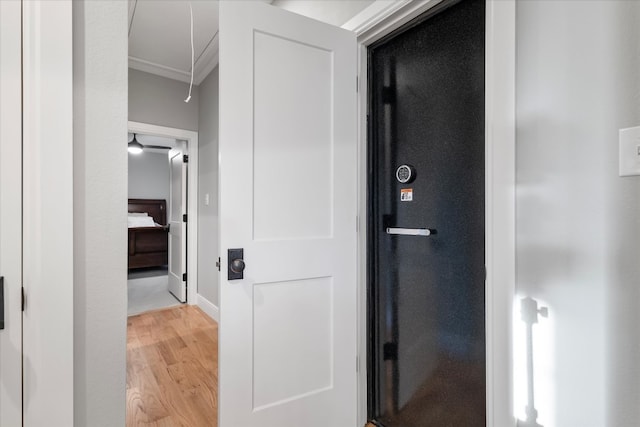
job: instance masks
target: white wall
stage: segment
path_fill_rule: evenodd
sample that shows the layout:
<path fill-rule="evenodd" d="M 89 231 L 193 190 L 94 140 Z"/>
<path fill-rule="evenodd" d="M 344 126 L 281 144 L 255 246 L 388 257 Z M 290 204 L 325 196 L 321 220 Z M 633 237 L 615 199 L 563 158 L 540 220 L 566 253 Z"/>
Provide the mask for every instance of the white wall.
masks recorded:
<path fill-rule="evenodd" d="M 325 0 L 321 1 L 315 0 L 275 0 L 272 4 L 283 9 L 318 20 L 338 26 L 342 25 L 358 13 L 373 3 L 373 0 Z"/>
<path fill-rule="evenodd" d="M 113 1 L 79 0 L 73 2 L 74 84 L 74 373 L 74 398 L 74 414 L 76 427 L 109 427 L 125 425 L 126 334 L 126 243 L 127 152 L 119 141 L 127 140 L 127 2 Z"/>
<path fill-rule="evenodd" d="M 219 255 L 218 240 L 218 103 L 219 99 L 218 82 L 219 73 L 217 66 L 200 85 L 199 122 L 199 178 L 198 186 L 199 190 L 198 213 L 199 217 L 198 232 L 198 293 L 214 305 L 218 306 L 218 271 L 214 264 Z M 209 194 L 209 205 L 205 204 L 205 194 Z"/>
<path fill-rule="evenodd" d="M 534 345 L 536 404 L 543 427 L 628 427 L 640 425 L 640 309 L 640 177 L 618 178 L 618 129 L 640 124 L 640 1 L 599 1 L 533 1 L 517 3 L 517 289 L 519 296 L 530 296 L 549 308 L 549 316 L 534 327 Z M 521 400 L 514 409 L 521 414 L 524 404 Z M 516 391 L 521 393 L 526 384 L 519 384 Z"/>
<path fill-rule="evenodd" d="M 189 90 L 189 84 L 133 69 L 129 69 L 129 120 L 139 122 L 194 131 L 198 131 L 198 87 L 194 86 L 189 104 L 184 102 Z"/>
<path fill-rule="evenodd" d="M 144 151 L 140 154 L 128 154 L 128 198 L 155 199 L 165 199 L 169 204 L 169 165 L 167 153 L 159 153 Z"/>

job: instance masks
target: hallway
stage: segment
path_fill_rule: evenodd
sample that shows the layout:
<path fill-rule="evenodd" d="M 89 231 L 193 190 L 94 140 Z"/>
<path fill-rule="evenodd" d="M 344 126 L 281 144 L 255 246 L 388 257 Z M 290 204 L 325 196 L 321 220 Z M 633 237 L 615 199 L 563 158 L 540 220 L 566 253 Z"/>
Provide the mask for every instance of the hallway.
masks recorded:
<path fill-rule="evenodd" d="M 129 317 L 127 331 L 127 416 L 126 423 L 127 427 L 136 426 L 170 427 L 187 426 L 192 427 L 217 426 L 218 340 L 218 325 L 195 306 L 184 305 Z"/>

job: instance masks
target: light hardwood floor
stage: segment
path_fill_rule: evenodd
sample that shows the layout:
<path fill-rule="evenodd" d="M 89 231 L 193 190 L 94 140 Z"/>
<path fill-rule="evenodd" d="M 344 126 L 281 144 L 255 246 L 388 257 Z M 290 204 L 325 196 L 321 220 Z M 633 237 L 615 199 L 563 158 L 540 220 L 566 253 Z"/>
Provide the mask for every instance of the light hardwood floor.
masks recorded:
<path fill-rule="evenodd" d="M 218 346 L 217 337 L 218 333 L 217 324 L 195 306 L 185 305 L 129 317 L 127 339 L 127 427 L 139 426 L 158 427 L 217 427 Z"/>

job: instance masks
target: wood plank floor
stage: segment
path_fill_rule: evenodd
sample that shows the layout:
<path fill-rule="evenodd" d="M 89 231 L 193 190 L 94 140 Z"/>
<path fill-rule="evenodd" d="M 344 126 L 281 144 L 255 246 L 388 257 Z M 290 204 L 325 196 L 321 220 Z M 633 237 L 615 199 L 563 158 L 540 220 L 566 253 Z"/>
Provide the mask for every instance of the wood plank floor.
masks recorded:
<path fill-rule="evenodd" d="M 126 426 L 171 427 L 217 427 L 218 345 L 217 337 L 218 333 L 217 324 L 195 306 L 184 305 L 129 317 L 127 339 L 127 407 Z"/>

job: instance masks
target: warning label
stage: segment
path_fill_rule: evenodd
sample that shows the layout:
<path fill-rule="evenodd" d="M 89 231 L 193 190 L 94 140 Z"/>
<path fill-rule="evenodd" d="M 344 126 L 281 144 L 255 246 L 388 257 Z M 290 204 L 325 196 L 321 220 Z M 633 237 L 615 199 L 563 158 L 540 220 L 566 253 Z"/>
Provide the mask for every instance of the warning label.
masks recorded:
<path fill-rule="evenodd" d="M 412 188 L 405 188 L 400 190 L 400 200 L 403 202 L 412 201 L 413 199 L 413 192 Z"/>

